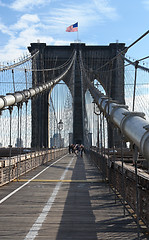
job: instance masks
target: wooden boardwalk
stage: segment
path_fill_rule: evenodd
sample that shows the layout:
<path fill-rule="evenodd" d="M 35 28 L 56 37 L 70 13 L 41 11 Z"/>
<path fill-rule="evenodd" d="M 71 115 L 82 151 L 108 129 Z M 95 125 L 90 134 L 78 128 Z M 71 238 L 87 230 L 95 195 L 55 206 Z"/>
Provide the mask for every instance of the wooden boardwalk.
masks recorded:
<path fill-rule="evenodd" d="M 123 217 L 123 207 L 119 201 L 115 202 L 115 196 L 109 189 L 108 185 L 102 181 L 102 178 L 98 170 L 91 161 L 84 156 L 83 158 L 75 156 L 74 154 L 69 154 L 64 157 L 39 167 L 23 176 L 18 182 L 13 182 L 0 188 L 0 239 L 4 240 L 8 239 L 15 240 L 29 239 L 44 240 L 96 240 L 117 239 L 121 240 L 125 239 L 129 240 L 133 240 L 137 239 L 137 227 L 131 216 L 126 213 L 126 217 Z M 140 234 L 141 238 L 139 239 L 148 239 L 142 234 Z"/>

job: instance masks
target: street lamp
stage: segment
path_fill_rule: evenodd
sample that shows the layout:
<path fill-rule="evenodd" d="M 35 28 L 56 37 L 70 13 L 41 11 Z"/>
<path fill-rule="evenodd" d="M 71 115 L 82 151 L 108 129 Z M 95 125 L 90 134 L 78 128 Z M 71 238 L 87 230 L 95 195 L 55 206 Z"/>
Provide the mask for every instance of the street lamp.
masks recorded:
<path fill-rule="evenodd" d="M 98 106 L 95 101 L 93 101 L 94 105 L 94 112 L 97 116 L 97 146 L 99 149 L 99 120 L 100 110 Z"/>
<path fill-rule="evenodd" d="M 59 134 L 60 146 L 61 148 L 61 136 L 60 132 L 61 132 L 63 128 L 63 123 L 61 118 L 59 122 L 57 125 L 57 126 L 59 130 Z"/>
<path fill-rule="evenodd" d="M 58 124 L 58 128 L 60 132 L 63 128 L 63 123 L 61 118 Z"/>
<path fill-rule="evenodd" d="M 96 101 L 93 101 L 94 105 L 94 112 L 96 115 L 100 115 L 100 110 L 98 106 L 95 102 Z"/>

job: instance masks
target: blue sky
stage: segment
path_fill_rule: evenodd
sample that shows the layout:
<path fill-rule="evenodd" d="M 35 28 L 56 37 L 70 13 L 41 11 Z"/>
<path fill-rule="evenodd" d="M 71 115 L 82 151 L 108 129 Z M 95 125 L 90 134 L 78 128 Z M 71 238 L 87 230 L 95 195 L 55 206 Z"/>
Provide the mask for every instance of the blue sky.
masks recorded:
<path fill-rule="evenodd" d="M 40 42 L 44 42 L 48 45 L 68 45 L 77 38 L 77 33 L 70 33 L 65 31 L 68 26 L 77 22 L 79 22 L 79 39 L 88 45 L 110 45 L 108 44 L 116 41 L 126 43 L 127 47 L 149 29 L 149 0 L 81 0 L 62 0 L 0 0 L 0 61 L 17 59 L 20 56 L 27 51 L 27 46 L 29 46 L 31 42 L 37 42 L 38 38 Z M 148 56 L 149 44 L 149 34 L 128 51 L 128 55 L 133 58 L 136 59 L 142 58 Z"/>

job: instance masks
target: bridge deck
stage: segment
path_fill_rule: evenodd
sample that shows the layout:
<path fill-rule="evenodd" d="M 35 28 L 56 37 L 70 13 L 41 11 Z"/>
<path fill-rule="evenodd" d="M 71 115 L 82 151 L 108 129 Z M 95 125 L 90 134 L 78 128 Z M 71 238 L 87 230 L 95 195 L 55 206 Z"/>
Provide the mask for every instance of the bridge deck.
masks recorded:
<path fill-rule="evenodd" d="M 14 182 L 0 188 L 1 195 L 0 208 L 0 239 L 4 240 L 8 239 L 15 240 L 27 239 L 46 240 L 67 240 L 74 239 L 72 240 L 123 239 L 137 239 L 137 227 L 131 216 L 127 215 L 123 218 L 123 207 L 119 201 L 115 202 L 115 198 L 113 194 L 109 189 L 108 185 L 102 181 L 100 173 L 91 161 L 84 156 L 83 158 L 71 154 L 62 158 L 54 163 L 54 161 L 45 166 L 41 166 L 38 168 L 22 177 L 19 182 Z M 143 235 L 140 239 L 146 239 Z M 32 179 L 32 181 L 27 180 Z"/>

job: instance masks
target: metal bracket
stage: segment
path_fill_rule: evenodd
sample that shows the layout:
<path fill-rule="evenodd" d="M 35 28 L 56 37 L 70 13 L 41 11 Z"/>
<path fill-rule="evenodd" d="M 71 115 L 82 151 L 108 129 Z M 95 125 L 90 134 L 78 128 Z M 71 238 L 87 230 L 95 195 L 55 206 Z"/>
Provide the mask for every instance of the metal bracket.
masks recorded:
<path fill-rule="evenodd" d="M 108 97 L 106 96 L 103 96 L 99 98 L 103 99 L 108 99 Z"/>
<path fill-rule="evenodd" d="M 108 102 L 111 103 L 117 103 L 115 104 L 119 103 L 115 100 L 109 99 Z"/>
<path fill-rule="evenodd" d="M 148 131 L 149 131 L 149 124 L 143 127 L 143 128 Z"/>
<path fill-rule="evenodd" d="M 126 112 L 128 113 L 124 113 L 122 114 L 129 117 L 130 116 L 138 116 L 144 119 L 145 119 L 144 116 L 145 118 L 145 114 L 142 112 Z"/>
<path fill-rule="evenodd" d="M 111 107 L 114 108 L 123 108 L 128 110 L 129 106 L 125 105 L 118 104 L 114 106 Z"/>

